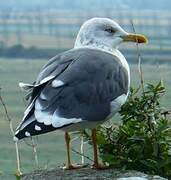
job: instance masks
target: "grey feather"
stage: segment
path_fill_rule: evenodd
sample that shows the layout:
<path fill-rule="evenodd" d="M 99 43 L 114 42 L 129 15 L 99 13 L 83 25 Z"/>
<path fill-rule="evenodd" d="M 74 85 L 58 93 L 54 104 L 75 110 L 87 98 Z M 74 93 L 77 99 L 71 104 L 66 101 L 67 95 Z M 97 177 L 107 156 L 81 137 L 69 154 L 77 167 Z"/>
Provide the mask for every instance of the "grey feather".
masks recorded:
<path fill-rule="evenodd" d="M 118 97 L 123 94 L 127 94 L 128 90 L 128 73 L 124 67 L 123 67 L 118 58 L 108 53 L 97 50 L 83 48 L 81 49 L 74 49 L 63 53 L 50 60 L 42 69 L 37 79 L 31 95 L 31 101 L 35 100 L 34 105 L 25 117 L 26 117 L 20 125 L 22 128 L 23 123 L 27 123 L 34 113 L 38 110 L 43 115 L 44 113 L 54 115 L 57 113 L 60 117 L 69 119 L 72 118 L 80 118 L 84 121 L 100 121 L 105 119 L 110 113 L 110 102 Z M 52 87 L 52 80 L 60 80 L 65 84 L 56 88 Z M 54 77 L 44 83 L 40 84 L 41 81 L 50 76 Z M 36 110 L 35 103 L 39 103 L 39 109 Z M 45 131 L 41 131 L 41 133 L 48 132 L 47 130 Z M 32 132 L 31 135 L 35 135 Z"/>

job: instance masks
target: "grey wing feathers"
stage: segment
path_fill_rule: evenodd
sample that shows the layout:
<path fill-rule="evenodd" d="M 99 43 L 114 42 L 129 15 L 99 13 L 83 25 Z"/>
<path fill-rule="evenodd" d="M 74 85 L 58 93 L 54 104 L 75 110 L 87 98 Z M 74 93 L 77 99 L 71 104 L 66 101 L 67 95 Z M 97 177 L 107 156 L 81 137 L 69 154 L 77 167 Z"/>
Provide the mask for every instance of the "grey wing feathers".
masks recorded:
<path fill-rule="evenodd" d="M 39 93 L 41 89 L 46 83 L 54 78 L 64 71 L 73 60 L 73 59 L 70 58 L 70 56 L 66 56 L 62 54 L 60 54 L 56 56 L 49 60 L 47 64 L 43 66 L 43 67 L 38 76 L 36 80 L 33 84 L 28 84 L 20 82 L 19 85 L 19 87 L 23 90 L 28 91 L 28 95 L 26 96 L 27 100 L 30 96 L 31 102 L 37 94 L 38 93 Z"/>
<path fill-rule="evenodd" d="M 128 88 L 128 79 L 127 72 L 119 62 L 116 57 L 115 60 L 112 55 L 107 54 L 97 51 L 86 50 L 88 51 L 79 52 L 78 50 L 79 57 L 77 61 L 67 68 L 65 72 L 60 74 L 53 80 L 59 80 L 65 83 L 59 88 L 54 88 L 51 81 L 42 90 L 40 95 L 37 99 L 37 103 L 35 107 L 37 113 L 42 114 L 49 114 L 52 116 L 58 115 L 64 118 L 70 119 L 75 118 L 81 118 L 82 120 L 93 121 L 103 120 L 109 115 L 110 111 L 110 102 L 115 99 L 119 96 L 123 94 L 127 94 Z"/>
<path fill-rule="evenodd" d="M 36 98 L 40 93 L 47 83 L 53 79 L 65 70 L 73 60 L 73 59 L 67 58 L 61 58 L 62 54 L 60 54 L 49 60 L 49 61 L 42 69 L 39 74 L 37 80 L 32 84 L 19 83 L 19 86 L 24 90 L 28 92 L 25 99 L 30 101 L 28 107 L 26 108 L 25 115 L 22 121 L 18 127 L 16 128 L 19 129 L 22 125 L 31 115 L 32 112 L 33 114 L 34 105 Z"/>
<path fill-rule="evenodd" d="M 43 131 L 40 131 L 39 134 L 78 122 L 75 119 L 83 121 L 85 120 L 90 121 L 100 121 L 105 119 L 110 114 L 110 102 L 119 96 L 128 92 L 128 73 L 117 58 L 107 53 L 97 50 L 85 49 L 67 51 L 51 60 L 44 66 L 37 79 L 31 95 L 31 102 L 32 106 L 28 109 L 23 120 L 18 129 L 20 130 L 25 124 L 29 124 L 28 121 L 32 122 L 28 128 L 32 128 L 36 121 Z M 53 81 L 59 81 L 63 82 L 63 85 L 58 87 L 53 87 Z M 32 136 L 39 133 L 36 131 L 32 130 Z M 25 136 L 20 135 L 20 139 Z M 47 125 L 47 127 L 43 126 Z"/>

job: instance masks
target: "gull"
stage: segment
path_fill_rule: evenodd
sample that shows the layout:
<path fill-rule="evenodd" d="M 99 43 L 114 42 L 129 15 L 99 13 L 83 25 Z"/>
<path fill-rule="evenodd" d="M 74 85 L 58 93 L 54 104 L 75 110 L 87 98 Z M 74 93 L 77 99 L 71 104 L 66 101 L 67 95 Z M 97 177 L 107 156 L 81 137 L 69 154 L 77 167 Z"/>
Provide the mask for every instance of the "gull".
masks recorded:
<path fill-rule="evenodd" d="M 79 168 L 71 163 L 70 156 L 70 137 L 69 132 L 78 131 L 85 129 L 91 129 L 92 133 L 92 139 L 94 159 L 92 167 L 99 169 L 102 167 L 98 160 L 98 156 L 96 140 L 96 127 L 109 119 L 116 113 L 125 102 L 128 96 L 130 84 L 130 71 L 129 66 L 125 58 L 118 49 L 118 46 L 122 43 L 132 42 L 141 43 L 146 43 L 147 39 L 142 35 L 129 33 L 124 30 L 113 20 L 106 18 L 93 18 L 86 21 L 81 27 L 76 38 L 74 48 L 57 55 L 49 60 L 42 68 L 34 84 L 29 84 L 19 83 L 19 86 L 23 89 L 29 91 L 29 103 L 24 113 L 24 117 L 16 130 L 14 140 L 19 140 L 28 137 L 50 132 L 56 130 L 63 130 L 65 133 L 65 139 L 67 151 L 67 156 L 66 169 L 70 169 Z"/>

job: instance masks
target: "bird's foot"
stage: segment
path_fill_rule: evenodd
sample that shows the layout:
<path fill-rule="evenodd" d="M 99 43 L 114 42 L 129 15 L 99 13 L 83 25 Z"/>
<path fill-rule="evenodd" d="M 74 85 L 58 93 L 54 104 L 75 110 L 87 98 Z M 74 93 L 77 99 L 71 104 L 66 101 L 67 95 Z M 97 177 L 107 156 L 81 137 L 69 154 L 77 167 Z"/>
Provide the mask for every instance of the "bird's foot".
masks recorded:
<path fill-rule="evenodd" d="M 97 169 L 101 170 L 109 168 L 108 166 L 101 164 L 97 163 L 99 164 L 95 164 L 95 163 L 90 167 L 93 169 Z"/>
<path fill-rule="evenodd" d="M 73 164 L 75 165 L 72 164 L 71 164 L 64 166 L 63 169 L 66 170 L 78 169 L 86 167 L 88 165 Z"/>

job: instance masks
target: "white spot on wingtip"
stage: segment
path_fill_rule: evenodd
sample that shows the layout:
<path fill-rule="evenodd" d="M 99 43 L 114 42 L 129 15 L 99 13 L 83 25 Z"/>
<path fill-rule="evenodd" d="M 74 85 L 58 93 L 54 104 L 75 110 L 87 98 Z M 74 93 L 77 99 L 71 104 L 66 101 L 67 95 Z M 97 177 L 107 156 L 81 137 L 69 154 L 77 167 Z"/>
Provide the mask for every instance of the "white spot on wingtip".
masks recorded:
<path fill-rule="evenodd" d="M 17 142 L 19 140 L 15 135 L 13 138 L 13 141 Z"/>
<path fill-rule="evenodd" d="M 29 132 L 26 131 L 25 134 L 25 136 L 29 137 L 30 136 L 31 136 Z"/>
<path fill-rule="evenodd" d="M 65 83 L 60 80 L 53 80 L 52 83 L 52 87 L 56 88 L 57 87 L 63 86 L 64 84 Z"/>
<path fill-rule="evenodd" d="M 42 128 L 37 125 L 35 125 L 35 130 L 40 131 L 41 129 Z"/>

